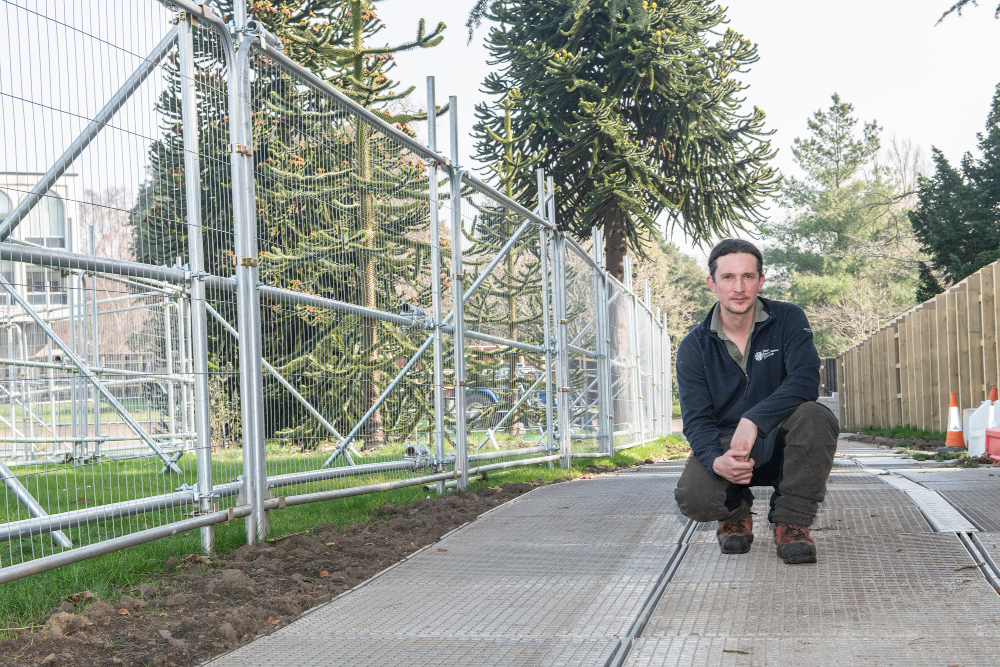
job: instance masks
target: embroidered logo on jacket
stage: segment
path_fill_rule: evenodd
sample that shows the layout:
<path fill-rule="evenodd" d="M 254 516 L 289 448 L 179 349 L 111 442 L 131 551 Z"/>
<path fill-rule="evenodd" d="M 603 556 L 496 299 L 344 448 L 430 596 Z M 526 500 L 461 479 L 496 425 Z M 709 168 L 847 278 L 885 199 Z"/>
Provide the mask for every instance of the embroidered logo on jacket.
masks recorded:
<path fill-rule="evenodd" d="M 778 348 L 769 350 L 765 349 L 759 351 L 755 353 L 754 358 L 757 361 L 761 361 L 770 357 L 779 352 Z"/>

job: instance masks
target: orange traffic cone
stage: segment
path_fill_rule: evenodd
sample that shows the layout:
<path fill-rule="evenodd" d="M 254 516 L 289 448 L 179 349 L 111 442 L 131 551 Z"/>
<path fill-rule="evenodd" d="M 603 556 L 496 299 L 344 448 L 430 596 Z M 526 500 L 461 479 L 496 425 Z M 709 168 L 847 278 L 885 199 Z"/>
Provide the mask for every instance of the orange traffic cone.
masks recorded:
<path fill-rule="evenodd" d="M 945 447 L 946 451 L 952 451 L 965 448 L 962 428 L 956 395 L 953 391 L 950 395 L 949 413 Z"/>

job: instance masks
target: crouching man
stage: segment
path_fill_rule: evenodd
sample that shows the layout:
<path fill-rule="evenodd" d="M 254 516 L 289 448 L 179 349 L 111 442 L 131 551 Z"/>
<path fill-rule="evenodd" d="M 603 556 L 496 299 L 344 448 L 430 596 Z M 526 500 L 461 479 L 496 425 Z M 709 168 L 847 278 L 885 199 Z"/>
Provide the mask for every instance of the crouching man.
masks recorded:
<path fill-rule="evenodd" d="M 710 252 L 708 286 L 719 298 L 706 319 L 687 335 L 677 350 L 677 370 L 684 434 L 693 449 L 674 493 L 681 513 L 698 521 L 718 521 L 717 538 L 723 554 L 748 553 L 753 539 L 752 486 L 773 486 L 768 519 L 773 523 L 778 556 L 787 564 L 816 562 L 816 547 L 808 532 L 825 492 L 835 453 L 839 428 L 835 416 L 818 402 L 819 360 L 806 314 L 796 305 L 758 297 L 765 280 L 762 255 L 752 243 L 736 239 L 725 239 Z"/>

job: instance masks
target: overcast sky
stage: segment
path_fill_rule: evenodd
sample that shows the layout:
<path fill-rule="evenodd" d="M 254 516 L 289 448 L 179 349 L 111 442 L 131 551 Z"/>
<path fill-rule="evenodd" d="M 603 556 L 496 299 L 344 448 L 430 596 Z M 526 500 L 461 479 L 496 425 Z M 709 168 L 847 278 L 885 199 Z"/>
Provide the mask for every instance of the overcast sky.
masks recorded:
<path fill-rule="evenodd" d="M 887 141 L 892 135 L 918 143 L 929 158 L 931 144 L 941 149 L 953 163 L 976 145 L 976 133 L 983 129 L 990 101 L 1000 77 L 1000 21 L 993 20 L 994 3 L 987 0 L 935 26 L 941 13 L 953 0 L 840 0 L 836 1 L 735 0 L 728 5 L 730 27 L 759 45 L 760 60 L 743 79 L 749 85 L 746 103 L 764 108 L 779 152 L 775 162 L 784 173 L 797 174 L 789 149 L 794 138 L 806 134 L 806 120 L 814 111 L 829 106 L 834 91 L 853 104 L 861 120 L 878 119 Z M 490 69 L 483 41 L 485 29 L 478 31 L 471 45 L 467 45 L 464 24 L 474 0 L 437 0 L 433 2 L 387 0 L 378 5 L 378 12 L 389 28 L 382 33 L 391 44 L 414 37 L 417 20 L 423 16 L 430 25 L 442 20 L 448 25 L 444 42 L 439 47 L 399 55 L 396 78 L 418 87 L 417 94 L 422 101 L 426 75 L 435 74 L 439 105 L 450 95 L 458 95 L 462 155 L 471 154 L 472 106 L 485 98 L 478 87 Z M 447 141 L 447 121 L 440 124 L 439 137 Z"/>
<path fill-rule="evenodd" d="M 976 133 L 982 130 L 993 91 L 1000 79 L 1000 22 L 992 19 L 996 0 L 988 0 L 935 26 L 940 14 L 954 0 L 733 0 L 726 11 L 732 28 L 759 45 L 760 61 L 742 78 L 749 86 L 746 104 L 765 109 L 778 153 L 775 164 L 786 174 L 797 174 L 789 149 L 795 137 L 806 135 L 806 120 L 815 110 L 828 107 L 834 91 L 852 104 L 861 120 L 878 119 L 887 141 L 893 136 L 919 144 L 927 157 L 933 144 L 955 163 L 976 145 Z M 0 140 L 0 171 L 41 171 L 83 125 L 130 72 L 135 63 L 169 29 L 167 9 L 152 1 L 113 0 L 112 20 L 93 21 L 97 13 L 84 11 L 96 0 L 51 5 L 40 1 L 35 3 L 85 31 L 61 31 L 56 39 L 41 15 L 10 6 L 0 12 L 0 32 L 8 37 L 9 67 L 0 67 L 0 117 L 16 130 Z M 377 9 L 388 28 L 377 38 L 393 44 L 413 39 L 419 18 L 427 19 L 429 31 L 440 20 L 448 25 L 441 46 L 399 54 L 393 77 L 416 88 L 414 100 L 423 103 L 426 75 L 436 75 L 439 105 L 457 94 L 460 125 L 460 156 L 472 154 L 473 105 L 484 99 L 479 86 L 491 68 L 483 42 L 487 29 L 481 27 L 469 45 L 464 24 L 475 0 L 384 0 Z M 141 138 L 152 135 L 134 130 L 129 133 L 104 133 L 74 167 L 96 181 L 123 184 L 141 177 L 147 147 Z M 115 122 L 139 126 L 145 117 L 163 82 L 155 75 L 118 115 Z M 114 45 L 124 44 L 134 57 L 109 57 L 102 42 L 80 37 L 94 31 Z M 439 149 L 447 153 L 447 119 L 440 120 Z M 71 119 L 49 117 L 66 108 L 77 114 Z M 21 103 L 21 97 L 31 99 L 42 106 Z M 677 236 L 674 240 L 697 255 Z"/>

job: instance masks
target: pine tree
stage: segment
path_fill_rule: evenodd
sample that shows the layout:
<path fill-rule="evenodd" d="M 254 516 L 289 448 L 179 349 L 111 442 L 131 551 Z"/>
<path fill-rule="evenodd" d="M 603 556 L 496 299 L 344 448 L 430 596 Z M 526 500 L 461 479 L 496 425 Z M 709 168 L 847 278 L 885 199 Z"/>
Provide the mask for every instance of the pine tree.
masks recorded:
<path fill-rule="evenodd" d="M 959 169 L 954 168 L 939 150 L 933 148 L 934 175 L 919 180 L 918 194 L 919 204 L 909 215 L 914 231 L 923 248 L 930 256 L 928 270 L 921 273 L 921 294 L 938 294 L 942 288 L 937 279 L 939 275 L 949 285 L 959 281 L 1000 257 L 1000 174 L 1000 86 L 997 86 L 986 123 L 986 132 L 977 135 L 981 156 L 978 160 L 968 153 L 964 155 Z"/>
<path fill-rule="evenodd" d="M 724 10 L 708 0 L 665 0 L 661 3 L 632 0 L 499 0 L 489 5 L 483 0 L 474 9 L 493 23 L 486 41 L 498 70 L 484 80 L 485 91 L 501 98 L 516 88 L 522 95 L 512 114 L 512 132 L 519 137 L 533 124 L 538 128 L 525 136 L 518 146 L 526 154 L 548 149 L 540 163 L 560 187 L 556 219 L 560 228 L 588 238 L 593 225 L 603 226 L 606 245 L 605 264 L 615 277 L 621 278 L 626 247 L 639 253 L 662 228 L 656 217 L 665 212 L 670 225 L 680 225 L 696 242 L 759 222 L 761 201 L 775 190 L 778 176 L 767 164 L 773 155 L 765 135 L 763 110 L 741 113 L 743 85 L 734 77 L 758 59 L 756 47 L 733 30 L 718 31 L 725 22 Z M 504 112 L 481 104 L 478 160 L 493 163 L 505 149 L 486 140 L 482 128 Z M 533 174 L 521 173 L 513 189 L 525 204 L 533 198 Z"/>
<path fill-rule="evenodd" d="M 793 157 L 805 175 L 804 179 L 786 178 L 779 202 L 786 215 L 776 216 L 761 227 L 764 237 L 770 241 L 764 251 L 767 296 L 789 300 L 807 310 L 820 354 L 831 357 L 885 320 L 913 305 L 920 257 L 906 214 L 913 195 L 902 187 L 909 178 L 884 166 L 880 126 L 874 121 L 859 123 L 852 105 L 833 94 L 829 108 L 816 111 L 807 122 L 808 136 L 793 140 Z M 895 161 L 912 164 L 912 158 Z"/>

